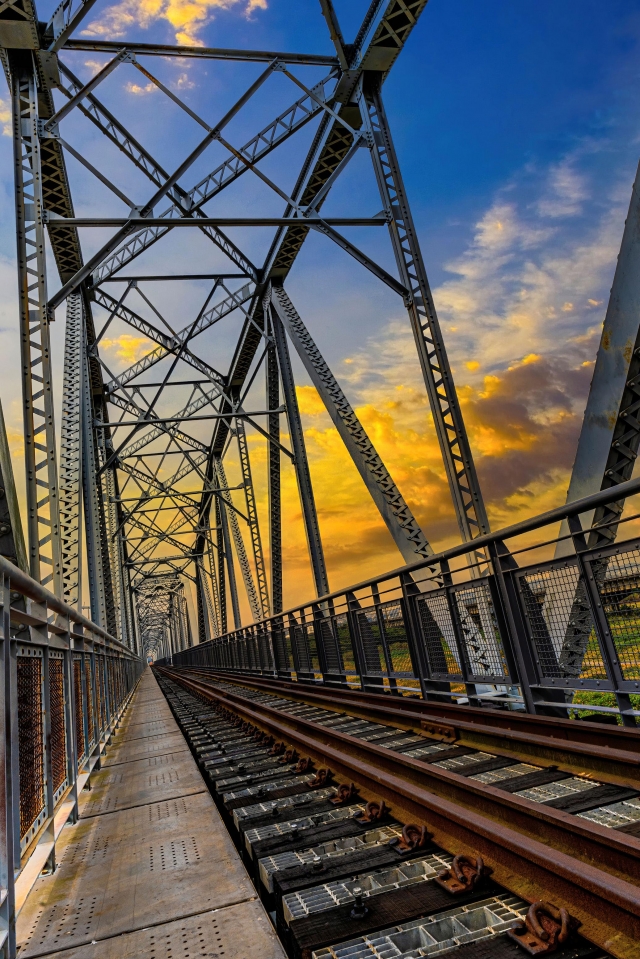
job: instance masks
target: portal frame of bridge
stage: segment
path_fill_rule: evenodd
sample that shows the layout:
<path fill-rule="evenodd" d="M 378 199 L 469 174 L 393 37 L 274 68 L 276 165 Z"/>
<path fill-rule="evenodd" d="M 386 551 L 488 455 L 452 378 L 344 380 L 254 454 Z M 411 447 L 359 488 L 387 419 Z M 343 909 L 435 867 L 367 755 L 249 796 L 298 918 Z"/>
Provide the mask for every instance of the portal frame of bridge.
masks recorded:
<path fill-rule="evenodd" d="M 281 456 L 293 461 L 316 593 L 327 594 L 329 583 L 289 354 L 289 337 L 311 376 L 405 562 L 430 555 L 432 548 L 282 286 L 310 230 L 323 234 L 398 295 L 407 308 L 461 535 L 468 541 L 488 531 L 486 513 L 381 94 L 383 82 L 426 5 L 426 0 L 373 0 L 353 44 L 346 44 L 330 0 L 320 3 L 335 50 L 335 55 L 226 50 L 88 40 L 73 36 L 93 4 L 63 0 L 48 25 L 39 24 L 33 0 L 16 0 L 0 22 L 3 65 L 13 92 L 27 466 L 28 540 L 31 573 L 68 602 L 80 601 L 83 534 L 92 618 L 132 648 L 141 649 L 133 598 L 146 581 L 168 573 L 188 579 L 196 590 L 198 640 L 225 633 L 228 607 L 240 626 L 236 561 L 254 621 L 282 609 Z M 121 276 L 122 268 L 177 227 L 200 230 L 227 258 L 227 271 L 207 275 L 214 285 L 198 315 L 177 333 L 145 293 L 144 284 L 163 275 Z M 125 65 L 138 71 L 205 131 L 202 140 L 170 174 L 99 99 L 101 83 Z M 265 68 L 213 126 L 161 81 L 141 58 L 181 56 L 264 64 Z M 74 112 L 84 115 L 151 182 L 151 196 L 138 205 L 64 137 L 65 119 Z M 322 217 L 321 207 L 339 177 L 361 148 L 369 151 L 383 209 L 374 217 Z M 226 127 L 274 74 L 285 76 L 299 98 L 239 150 L 226 139 Z M 281 217 L 214 217 L 204 207 L 248 171 L 286 203 Z M 131 210 L 128 217 L 75 217 L 64 157 L 67 153 Z M 258 163 L 311 121 L 318 125 L 292 191 L 284 191 Z M 115 319 L 148 338 L 155 347 L 123 373 L 112 374 L 100 353 L 100 341 Z M 195 337 L 232 314 L 243 322 L 229 372 L 222 374 L 196 353 Z M 67 316 L 61 450 L 56 452 L 49 339 L 54 310 L 66 304 Z M 245 428 L 264 436 L 268 444 L 269 564 L 264 555 Z M 343 226 L 388 228 L 398 272 L 397 279 L 343 235 Z M 237 225 L 272 226 L 276 233 L 260 268 L 223 231 Z M 112 58 L 84 85 L 61 57 L 64 52 L 92 50 Z M 214 141 L 229 156 L 189 192 L 179 182 Z M 186 366 L 194 375 L 188 401 L 169 418 L 155 411 Z M 224 460 L 233 439 L 238 447 L 245 503 L 240 509 L 226 482 Z M 85 262 L 78 231 L 90 226 L 116 228 L 110 240 Z M 265 411 L 246 411 L 246 395 L 263 366 L 268 384 Z M 50 296 L 46 288 L 45 235 L 54 253 L 62 286 Z M 211 441 L 196 440 L 186 424 L 211 418 Z M 163 359 L 171 364 L 156 386 L 143 376 Z M 156 316 L 152 323 L 131 307 L 135 291 Z M 301 71 L 308 67 L 329 69 L 325 78 L 308 85 Z M 182 493 L 178 485 L 187 475 L 201 483 L 201 494 Z M 176 455 L 180 458 L 169 480 L 159 478 L 159 465 Z M 285 415 L 292 449 L 281 442 L 281 417 Z M 166 523 L 146 507 L 175 510 Z M 118 296 L 109 294 L 107 283 L 125 282 Z M 94 312 L 106 310 L 106 322 L 97 330 Z M 160 217 L 154 208 L 164 200 L 170 204 Z"/>

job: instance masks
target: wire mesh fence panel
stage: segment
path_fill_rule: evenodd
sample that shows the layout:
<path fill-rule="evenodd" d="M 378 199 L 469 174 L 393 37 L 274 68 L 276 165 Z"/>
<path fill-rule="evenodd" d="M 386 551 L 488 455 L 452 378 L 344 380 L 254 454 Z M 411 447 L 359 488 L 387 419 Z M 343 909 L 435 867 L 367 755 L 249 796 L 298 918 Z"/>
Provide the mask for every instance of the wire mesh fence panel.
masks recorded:
<path fill-rule="evenodd" d="M 253 636 L 250 630 L 244 633 L 243 644 L 245 659 L 245 666 L 254 672 L 257 666 Z"/>
<path fill-rule="evenodd" d="M 120 660 L 117 661 L 116 680 L 116 694 L 118 707 L 120 707 L 124 699 L 124 690 L 123 669 L 124 663 Z"/>
<path fill-rule="evenodd" d="M 263 670 L 272 671 L 274 667 L 273 657 L 271 647 L 268 631 L 264 628 L 259 628 L 257 639 L 260 664 Z"/>
<path fill-rule="evenodd" d="M 461 587 L 456 587 L 453 591 L 470 679 L 484 681 L 506 680 L 509 675 L 504 649 L 489 586 L 486 582 Z"/>
<path fill-rule="evenodd" d="M 245 635 L 244 642 L 247 666 L 251 671 L 256 671 L 259 665 L 257 657 L 253 633 L 249 632 Z"/>
<path fill-rule="evenodd" d="M 335 629 L 334 621 L 332 616 L 326 616 L 322 615 L 316 621 L 316 629 L 318 633 L 324 656 L 327 672 L 331 674 L 341 674 L 345 672 L 341 651 Z"/>
<path fill-rule="evenodd" d="M 627 681 L 640 680 L 640 548 L 636 544 L 632 548 L 618 551 L 600 562 L 600 569 L 594 570 L 601 598 L 623 677 Z M 603 566 L 605 571 L 601 576 Z"/>
<path fill-rule="evenodd" d="M 109 706 L 111 713 L 111 717 L 114 714 L 116 705 L 115 700 L 114 677 L 114 661 L 110 658 L 106 660 L 106 670 L 107 674 L 109 697 Z"/>
<path fill-rule="evenodd" d="M 358 626 L 366 670 L 369 675 L 382 675 L 387 672 L 387 668 L 381 631 L 375 607 L 361 609 L 356 612 L 356 619 Z"/>
<path fill-rule="evenodd" d="M 17 655 L 18 733 L 18 746 L 20 789 L 20 835 L 23 846 L 29 842 L 44 818 L 45 806 L 44 732 L 43 725 L 42 676 L 42 657 L 35 651 L 30 655 Z"/>
<path fill-rule="evenodd" d="M 240 669 L 245 669 L 247 664 L 246 648 L 243 636 L 238 637 L 234 643 L 235 666 Z"/>
<path fill-rule="evenodd" d="M 82 660 L 78 657 L 74 657 L 73 664 L 74 704 L 74 725 L 76 749 L 77 760 L 79 765 L 84 759 L 86 751 L 85 742 L 84 713 L 84 703 L 82 683 Z"/>
<path fill-rule="evenodd" d="M 549 565 L 525 572 L 518 577 L 519 590 L 530 634 L 535 650 L 537 664 L 542 679 L 569 678 L 585 681 L 604 681 L 608 677 L 598 641 L 585 585 L 576 563 L 568 560 L 556 565 Z"/>
<path fill-rule="evenodd" d="M 272 627 L 271 635 L 275 659 L 276 669 L 280 672 L 292 672 L 294 669 L 294 664 L 289 631 L 284 629 L 283 625 L 277 624 Z"/>
<path fill-rule="evenodd" d="M 95 680 L 96 702 L 96 732 L 99 737 L 104 727 L 104 708 L 103 693 L 102 670 L 102 662 L 100 656 L 95 656 Z"/>
<path fill-rule="evenodd" d="M 332 618 L 334 630 L 339 650 L 345 673 L 350 681 L 359 681 L 354 643 L 348 616 L 346 613 L 336 613 Z"/>
<path fill-rule="evenodd" d="M 431 678 L 462 679 L 463 675 L 461 662 L 457 647 L 455 633 L 446 591 L 440 590 L 418 597 L 416 604 L 423 646 Z"/>
<path fill-rule="evenodd" d="M 92 675 L 90 659 L 87 655 L 84 660 L 86 688 L 87 710 L 88 744 L 89 749 L 94 745 L 96 739 L 95 730 Z"/>
<path fill-rule="evenodd" d="M 298 660 L 298 670 L 301 672 L 317 674 L 320 676 L 320 665 L 318 655 L 316 637 L 312 626 L 306 624 L 296 624 L 291 627 L 295 652 Z"/>
<path fill-rule="evenodd" d="M 108 693 L 107 684 L 106 658 L 101 655 L 99 668 L 100 674 L 101 698 L 101 727 L 103 731 L 106 727 L 108 722 L 107 703 L 107 697 Z"/>
<path fill-rule="evenodd" d="M 240 641 L 241 640 L 237 639 L 230 644 L 231 648 L 230 649 L 232 659 L 233 667 L 237 669 L 243 668 L 242 658 L 241 657 Z"/>
<path fill-rule="evenodd" d="M 52 650 L 49 660 L 49 689 L 51 732 L 50 748 L 51 757 L 52 783 L 55 803 L 60 793 L 67 783 L 66 726 L 65 717 L 64 661 L 61 653 L 57 655 Z"/>
<path fill-rule="evenodd" d="M 379 615 L 382 622 L 384 638 L 386 644 L 390 673 L 397 678 L 415 679 L 411 657 L 404 613 L 400 600 L 383 603 L 379 608 Z"/>

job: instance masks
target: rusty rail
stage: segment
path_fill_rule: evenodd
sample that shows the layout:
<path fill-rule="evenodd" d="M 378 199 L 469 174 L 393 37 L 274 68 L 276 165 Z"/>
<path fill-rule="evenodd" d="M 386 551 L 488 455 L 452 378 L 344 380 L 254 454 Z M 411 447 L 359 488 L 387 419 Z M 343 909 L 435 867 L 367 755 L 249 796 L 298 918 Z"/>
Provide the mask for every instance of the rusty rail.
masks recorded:
<path fill-rule="evenodd" d="M 457 706 L 448 707 L 414 698 L 375 694 L 282 680 L 275 680 L 194 667 L 181 668 L 185 675 L 207 678 L 280 695 L 288 699 L 342 712 L 371 721 L 390 724 L 400 728 L 421 730 L 431 737 L 515 757 L 524 761 L 552 762 L 562 770 L 596 774 L 606 781 L 624 784 L 632 782 L 640 787 L 640 732 L 629 728 L 540 716 L 535 714 Z"/>
<path fill-rule="evenodd" d="M 469 780 L 457 774 L 296 717 L 215 688 L 201 678 L 191 678 L 183 672 L 161 668 L 161 672 L 201 697 L 229 708 L 258 727 L 312 756 L 316 762 L 330 766 L 338 776 L 355 781 L 364 797 L 384 799 L 402 820 L 426 824 L 439 845 L 451 852 L 479 855 L 492 866 L 497 882 L 531 902 L 544 897 L 563 903 L 583 924 L 584 934 L 620 959 L 640 958 L 640 841 L 570 815 Z"/>

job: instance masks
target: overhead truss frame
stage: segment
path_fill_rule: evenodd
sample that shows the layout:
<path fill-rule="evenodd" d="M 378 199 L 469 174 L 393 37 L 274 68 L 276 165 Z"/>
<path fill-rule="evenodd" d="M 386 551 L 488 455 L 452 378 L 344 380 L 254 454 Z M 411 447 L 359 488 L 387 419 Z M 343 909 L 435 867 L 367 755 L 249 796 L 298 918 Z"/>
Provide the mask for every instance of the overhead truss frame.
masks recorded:
<path fill-rule="evenodd" d="M 428 557 L 432 548 L 285 290 L 286 279 L 310 230 L 322 234 L 402 299 L 408 312 L 461 535 L 467 542 L 489 530 L 482 497 L 382 98 L 383 82 L 427 4 L 425 0 L 373 0 L 354 43 L 346 44 L 330 0 L 321 3 L 335 55 L 191 48 L 79 38 L 74 32 L 92 7 L 92 0 L 63 0 L 46 27 L 39 24 L 33 0 L 18 0 L 12 8 L 23 25 L 0 30 L 3 64 L 13 92 L 27 466 L 29 553 L 32 573 L 73 604 L 82 602 L 81 568 L 86 561 L 92 616 L 130 645 L 149 644 L 148 612 L 160 585 L 195 591 L 198 640 L 224 634 L 230 610 L 236 627 L 241 624 L 238 571 L 255 621 L 283 609 L 281 460 L 290 459 L 295 471 L 314 584 L 319 597 L 330 589 L 289 347 L 293 343 L 405 561 Z M 199 141 L 173 171 L 168 171 L 100 99 L 102 83 L 122 69 L 135 69 L 201 127 Z M 210 284 L 200 310 L 181 328 L 149 291 L 148 283 L 178 279 L 172 275 L 122 272 L 175 228 L 198 229 L 227 260 L 220 273 L 191 274 Z M 262 71 L 218 120 L 204 119 L 152 72 L 153 58 L 176 56 L 263 64 Z M 147 196 L 135 200 L 70 142 L 65 121 L 75 112 L 89 121 L 149 181 Z M 323 216 L 322 208 L 332 188 L 360 150 L 369 151 L 383 206 L 382 212 L 359 217 Z M 234 146 L 225 129 L 275 74 L 291 84 L 296 99 L 241 146 Z M 125 217 L 75 217 L 64 157 L 67 153 L 129 210 Z M 248 173 L 285 204 L 278 217 L 217 216 L 213 200 Z M 67 311 L 62 442 L 57 454 L 50 367 L 49 324 L 63 303 Z M 312 122 L 316 128 L 296 182 L 285 190 L 260 163 Z M 152 347 L 125 370 L 111 371 L 101 346 L 116 322 L 148 340 Z M 238 323 L 238 342 L 228 370 L 218 370 L 198 346 L 198 337 L 229 321 Z M 395 276 L 343 233 L 355 227 L 388 229 L 396 262 Z M 257 265 L 225 231 L 239 226 L 273 229 L 273 239 L 263 265 Z M 268 538 L 263 535 L 251 453 L 253 436 L 267 441 Z M 84 84 L 67 61 L 67 54 L 88 49 L 111 58 Z M 227 157 L 189 188 L 182 184 L 213 142 Z M 110 226 L 114 233 L 96 254 L 83 258 L 79 230 Z M 265 409 L 247 409 L 248 394 L 260 373 L 266 377 Z M 47 290 L 46 235 L 56 258 L 60 283 L 51 296 Z M 237 455 L 241 487 L 227 481 L 225 457 Z M 323 79 L 306 81 L 306 67 L 326 70 Z M 210 434 L 203 440 L 202 422 L 210 421 Z M 99 330 L 93 314 L 105 317 Z"/>

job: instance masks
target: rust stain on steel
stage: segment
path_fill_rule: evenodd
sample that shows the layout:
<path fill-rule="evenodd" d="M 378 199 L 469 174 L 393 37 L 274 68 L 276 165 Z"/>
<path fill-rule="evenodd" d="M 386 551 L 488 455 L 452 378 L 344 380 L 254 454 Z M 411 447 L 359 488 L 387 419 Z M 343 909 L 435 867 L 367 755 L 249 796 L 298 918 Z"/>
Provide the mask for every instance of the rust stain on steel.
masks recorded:
<path fill-rule="evenodd" d="M 391 704 L 391 695 L 370 694 L 357 690 L 313 689 L 292 681 L 264 679 L 242 675 L 212 671 L 204 673 L 196 668 L 190 668 L 184 672 L 201 675 L 210 680 L 216 678 L 250 688 L 269 689 L 296 701 L 323 703 L 326 707 L 342 711 L 351 710 L 359 704 L 364 708 L 394 714 L 400 719 L 400 713 L 416 714 L 434 720 L 447 720 L 457 728 L 466 730 L 475 726 L 503 734 L 525 732 L 533 733 L 551 743 L 564 741 L 573 747 L 583 745 L 592 745 L 617 755 L 616 749 L 622 750 L 622 757 L 639 765 L 640 731 L 625 727 L 604 726 L 586 721 L 575 721 L 517 712 L 488 711 L 476 707 L 438 704 L 413 698 L 394 697 Z M 181 671 L 176 668 L 174 675 Z"/>
<path fill-rule="evenodd" d="M 508 822 L 524 834 L 536 839 L 544 834 L 544 841 L 551 848 L 568 853 L 577 859 L 624 879 L 640 883 L 640 839 L 623 834 L 556 809 L 532 802 L 489 785 L 473 781 L 450 770 L 438 768 L 421 759 L 414 759 L 327 727 L 320 727 L 305 719 L 289 716 L 264 704 L 254 704 L 235 694 L 214 690 L 206 684 L 180 676 L 181 681 L 227 704 L 233 702 L 235 708 L 244 715 L 250 715 L 253 721 L 269 722 L 270 728 L 278 734 L 305 746 L 305 750 L 323 747 L 323 762 L 331 763 L 348 758 L 348 762 L 362 761 L 375 771 L 374 782 L 380 784 L 402 772 L 401 781 L 409 791 L 416 786 L 426 787 L 435 794 L 481 814 L 498 823 Z M 346 777 L 349 767 L 344 766 Z"/>
<path fill-rule="evenodd" d="M 398 697 L 391 703 L 389 697 L 352 691 L 319 690 L 303 688 L 295 689 L 298 684 L 222 674 L 202 673 L 196 669 L 189 669 L 190 675 L 201 675 L 209 681 L 216 676 L 246 688 L 269 689 L 293 701 L 313 704 L 366 719 L 383 722 L 433 738 L 422 723 L 427 721 L 436 726 L 443 717 L 455 731 L 460 744 L 489 749 L 500 755 L 508 755 L 526 761 L 536 760 L 544 764 L 551 762 L 564 771 L 583 773 L 586 769 L 605 781 L 623 785 L 640 784 L 640 731 L 619 727 L 603 727 L 593 723 L 572 721 L 512 712 L 487 715 L 487 711 L 465 706 L 447 706 Z"/>

